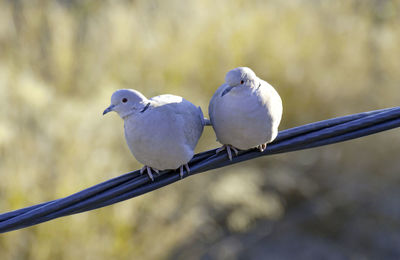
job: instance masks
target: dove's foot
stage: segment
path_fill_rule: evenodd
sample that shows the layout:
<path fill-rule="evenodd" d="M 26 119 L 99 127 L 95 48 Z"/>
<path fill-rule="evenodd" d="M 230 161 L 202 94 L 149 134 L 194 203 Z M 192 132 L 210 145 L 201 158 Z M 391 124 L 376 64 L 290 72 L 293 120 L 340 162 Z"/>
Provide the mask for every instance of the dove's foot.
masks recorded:
<path fill-rule="evenodd" d="M 256 147 L 258 148 L 260 152 L 262 152 L 266 149 L 267 145 L 267 143 L 263 143 L 265 144 L 261 144 L 258 146 Z"/>
<path fill-rule="evenodd" d="M 232 154 L 231 150 L 233 150 L 236 156 L 238 155 L 238 149 L 234 147 L 231 145 L 223 145 L 223 146 L 219 148 L 216 150 L 216 154 L 220 153 L 221 151 L 226 150 L 228 155 L 229 160 L 232 161 Z"/>
<path fill-rule="evenodd" d="M 159 170 L 150 167 L 145 165 L 145 167 L 144 165 L 140 171 L 140 174 L 143 174 L 146 170 L 146 172 L 148 176 L 151 180 L 152 181 L 154 181 L 154 177 L 153 176 L 152 171 L 157 172 L 155 173 L 159 174 Z"/>
<path fill-rule="evenodd" d="M 183 170 L 184 170 L 183 168 L 184 166 L 188 175 L 190 173 L 190 169 L 188 165 L 189 164 L 183 164 L 185 165 L 181 165 L 179 169 L 180 169 L 180 173 L 179 173 L 182 180 L 183 177 L 183 173 L 184 175 Z"/>

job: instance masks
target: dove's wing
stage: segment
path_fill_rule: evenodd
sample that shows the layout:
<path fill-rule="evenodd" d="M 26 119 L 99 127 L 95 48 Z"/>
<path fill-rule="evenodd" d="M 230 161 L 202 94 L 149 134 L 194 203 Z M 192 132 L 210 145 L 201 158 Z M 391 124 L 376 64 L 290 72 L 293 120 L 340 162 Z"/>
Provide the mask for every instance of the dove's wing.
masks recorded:
<path fill-rule="evenodd" d="M 271 116 L 273 127 L 275 129 L 277 129 L 280 123 L 282 117 L 283 109 L 282 101 L 280 96 L 273 86 L 271 85 L 267 82 L 261 79 L 260 78 L 261 88 L 260 95 L 264 103 L 266 103 L 269 110 L 269 112 Z"/>
<path fill-rule="evenodd" d="M 204 117 L 201 108 L 196 106 L 190 102 L 181 97 L 168 94 L 155 97 L 151 99 L 153 102 L 155 107 L 161 106 L 170 112 L 172 116 L 169 120 L 173 120 L 177 127 L 176 131 L 182 131 L 184 140 L 183 139 L 184 144 L 189 146 L 192 149 L 194 149 L 203 131 L 203 128 L 205 124 Z"/>
<path fill-rule="evenodd" d="M 227 84 L 223 84 L 217 89 L 210 101 L 208 109 L 209 109 L 209 115 L 212 126 L 214 123 L 214 122 L 216 106 L 220 100 L 221 98 L 221 96 L 224 90 L 230 86 Z"/>

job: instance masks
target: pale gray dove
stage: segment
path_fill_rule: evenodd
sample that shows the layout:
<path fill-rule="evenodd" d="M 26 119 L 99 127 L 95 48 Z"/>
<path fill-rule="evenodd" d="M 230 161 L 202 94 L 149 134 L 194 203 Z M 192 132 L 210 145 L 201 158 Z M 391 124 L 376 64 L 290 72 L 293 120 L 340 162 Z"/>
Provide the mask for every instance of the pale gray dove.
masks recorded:
<path fill-rule="evenodd" d="M 205 122 L 201 109 L 181 97 L 167 94 L 158 96 L 148 99 L 138 91 L 130 89 L 123 89 L 115 91 L 111 98 L 111 104 L 103 113 L 103 115 L 111 111 L 116 111 L 124 121 L 125 137 L 129 148 L 136 159 L 144 165 L 140 173 L 146 171 L 151 180 L 155 180 L 151 171 L 158 173 L 161 170 L 180 168 L 180 176 L 183 177 L 183 166 L 189 174 L 188 163 L 194 155 L 194 150 L 202 133 Z"/>
<path fill-rule="evenodd" d="M 265 81 L 257 77 L 251 69 L 246 67 L 240 67 L 232 70 L 227 73 L 225 79 L 225 83 L 217 89 L 210 102 L 209 107 L 209 113 L 210 119 L 218 140 L 223 146 L 217 150 L 217 153 L 226 149 L 230 160 L 232 160 L 232 150 L 238 155 L 237 149 L 244 150 L 257 147 L 261 152 L 265 150 L 268 143 L 272 142 L 276 137 L 278 133 L 278 127 L 280 123 L 282 115 L 282 102 L 280 97 L 276 90 L 269 84 Z"/>

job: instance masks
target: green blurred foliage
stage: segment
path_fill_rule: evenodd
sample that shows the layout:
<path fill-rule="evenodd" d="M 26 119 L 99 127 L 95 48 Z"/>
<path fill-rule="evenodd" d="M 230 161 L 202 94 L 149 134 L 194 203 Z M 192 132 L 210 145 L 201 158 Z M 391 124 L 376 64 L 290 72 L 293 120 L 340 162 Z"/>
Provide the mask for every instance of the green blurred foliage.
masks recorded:
<path fill-rule="evenodd" d="M 249 66 L 261 77 L 276 87 L 284 102 L 284 116 L 281 129 L 352 113 L 399 105 L 400 59 L 400 2 L 395 0 L 362 0 L 228 1 L 129 0 L 124 1 L 62 0 L 54 1 L 2 0 L 0 7 L 0 213 L 68 195 L 100 182 L 140 167 L 130 154 L 123 136 L 123 122 L 115 115 L 104 117 L 100 114 L 108 104 L 112 92 L 119 88 L 135 88 L 148 97 L 165 93 L 180 95 L 207 110 L 208 102 L 216 88 L 223 83 L 225 73 L 236 66 Z M 389 259 L 400 259 L 400 165 L 398 161 L 399 141 L 398 129 L 381 134 L 341 144 L 260 159 L 193 177 L 143 196 L 99 210 L 59 219 L 33 227 L 0 235 L 0 259 L 260 259 L 264 257 L 308 259 L 318 256 Z M 218 147 L 212 129 L 207 128 L 198 146 L 198 151 Z"/>

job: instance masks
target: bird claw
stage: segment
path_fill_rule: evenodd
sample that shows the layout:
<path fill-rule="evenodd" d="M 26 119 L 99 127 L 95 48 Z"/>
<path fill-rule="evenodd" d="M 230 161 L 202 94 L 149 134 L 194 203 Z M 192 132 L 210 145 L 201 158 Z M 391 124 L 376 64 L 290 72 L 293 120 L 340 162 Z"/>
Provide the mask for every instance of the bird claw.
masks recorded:
<path fill-rule="evenodd" d="M 232 154 L 231 150 L 233 150 L 236 156 L 238 155 L 238 149 L 237 149 L 231 145 L 224 145 L 216 150 L 216 154 L 220 153 L 221 151 L 226 150 L 228 155 L 229 160 L 232 161 Z"/>
<path fill-rule="evenodd" d="M 268 143 L 263 143 L 265 144 L 261 144 L 258 146 L 256 147 L 258 148 L 260 152 L 264 152 L 265 148 L 266 150 L 267 144 Z"/>
<path fill-rule="evenodd" d="M 159 174 L 159 170 L 155 169 L 145 165 L 145 166 L 142 167 L 140 171 L 141 176 L 146 170 L 148 177 L 152 180 L 150 181 L 154 181 L 154 176 L 153 178 L 152 170 L 158 174 Z"/>
<path fill-rule="evenodd" d="M 181 165 L 180 168 L 180 173 L 179 173 L 182 180 L 184 174 L 183 169 L 184 166 L 188 175 L 190 173 L 190 169 L 188 165 L 189 164 L 183 164 L 185 165 Z"/>

